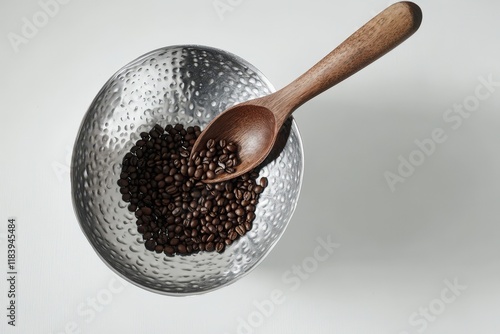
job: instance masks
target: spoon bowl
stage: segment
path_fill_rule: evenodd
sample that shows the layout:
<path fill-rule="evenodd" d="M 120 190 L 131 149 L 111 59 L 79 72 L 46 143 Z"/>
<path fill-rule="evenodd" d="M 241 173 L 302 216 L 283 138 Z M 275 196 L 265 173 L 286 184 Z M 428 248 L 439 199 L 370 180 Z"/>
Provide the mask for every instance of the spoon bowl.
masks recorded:
<path fill-rule="evenodd" d="M 245 103 L 230 108 L 218 116 L 203 130 L 203 134 L 193 148 L 193 152 L 204 147 L 209 139 L 219 140 L 223 139 L 237 143 L 245 143 L 240 146 L 238 153 L 241 163 L 235 167 L 235 172 L 230 174 L 225 172 L 216 178 L 217 182 L 221 182 L 242 174 L 258 165 L 265 159 L 271 150 L 276 139 L 276 120 L 274 115 L 268 108 Z M 210 183 L 215 180 L 206 179 L 205 182 Z"/>

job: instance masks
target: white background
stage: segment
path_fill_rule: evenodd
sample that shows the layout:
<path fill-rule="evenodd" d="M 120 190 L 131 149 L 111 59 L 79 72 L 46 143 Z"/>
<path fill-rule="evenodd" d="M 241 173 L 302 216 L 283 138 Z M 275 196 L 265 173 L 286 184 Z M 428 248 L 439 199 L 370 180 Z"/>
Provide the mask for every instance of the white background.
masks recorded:
<path fill-rule="evenodd" d="M 0 269 L 6 274 L 6 219 L 12 215 L 18 219 L 18 315 L 16 328 L 7 325 L 7 281 L 0 273 L 0 333 L 341 333 L 496 333 L 500 325 L 500 205 L 500 36 L 498 21 L 500 2 L 492 0 L 464 1 L 417 1 L 425 14 L 421 29 L 400 47 L 344 82 L 301 107 L 295 114 L 303 138 L 306 161 L 303 189 L 297 210 L 283 238 L 260 266 L 235 284 L 205 295 L 181 298 L 158 295 L 121 282 L 96 255 L 81 231 L 72 209 L 69 176 L 71 149 L 86 108 L 108 78 L 124 64 L 153 49 L 174 44 L 201 44 L 228 50 L 256 65 L 279 89 L 298 76 L 389 3 L 384 0 L 342 1 L 220 0 L 232 9 L 218 13 L 212 0 L 173 1 L 75 0 L 59 5 L 59 11 L 22 44 L 15 46 L 8 40 L 14 33 L 22 37 L 23 17 L 30 21 L 43 9 L 36 0 L 0 2 L 0 53 L 2 114 L 0 184 Z M 424 141 L 439 127 L 447 138 L 404 181 L 396 183 L 392 192 L 385 176 L 387 171 L 397 174 L 401 158 L 408 159 L 418 148 L 414 140 Z M 294 265 L 310 264 L 318 238 L 329 237 L 341 246 L 295 285 L 282 279 Z M 467 118 L 452 121 L 443 118 L 454 105 L 479 102 Z M 276 289 L 282 291 L 281 303 L 270 306 L 270 294 Z M 498 83 L 490 89 L 481 85 L 480 76 Z M 476 87 L 482 95 L 490 93 L 483 101 L 476 98 Z M 454 295 L 447 283 L 461 285 Z M 260 312 L 257 304 L 268 307 Z"/>

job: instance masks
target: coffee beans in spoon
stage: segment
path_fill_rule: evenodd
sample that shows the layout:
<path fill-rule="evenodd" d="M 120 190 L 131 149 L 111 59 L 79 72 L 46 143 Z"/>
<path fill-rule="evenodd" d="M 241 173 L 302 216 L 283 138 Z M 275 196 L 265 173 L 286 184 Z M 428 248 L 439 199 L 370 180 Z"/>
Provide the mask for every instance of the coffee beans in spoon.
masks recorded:
<path fill-rule="evenodd" d="M 219 172 L 232 173 L 238 162 L 238 145 L 224 140 L 209 140 L 204 149 L 190 156 L 192 147 L 201 132 L 198 126 L 185 127 L 181 124 L 163 126 L 156 125 L 148 132 L 140 133 L 141 137 L 124 157 L 122 163 L 122 170 L 118 183 L 123 200 L 129 204 L 128 209 L 135 214 L 138 233 L 142 235 L 146 249 L 171 256 L 175 254 L 186 255 L 202 251 L 210 252 L 214 251 L 223 252 L 225 248 L 251 229 L 259 196 L 267 185 L 267 178 L 261 178 L 257 183 L 258 173 L 253 171 L 226 182 L 206 184 L 204 180 L 214 178 Z"/>

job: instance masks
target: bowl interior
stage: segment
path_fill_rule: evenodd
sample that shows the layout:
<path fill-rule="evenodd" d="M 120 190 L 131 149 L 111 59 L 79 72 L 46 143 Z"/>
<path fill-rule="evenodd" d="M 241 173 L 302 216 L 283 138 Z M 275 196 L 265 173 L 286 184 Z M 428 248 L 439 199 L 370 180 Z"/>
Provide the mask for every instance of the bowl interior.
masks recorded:
<path fill-rule="evenodd" d="M 123 157 L 139 138 L 140 131 L 149 131 L 154 124 L 166 125 L 178 123 L 203 127 L 213 118 L 228 107 L 244 101 L 271 93 L 274 89 L 267 79 L 249 63 L 227 52 L 207 47 L 187 45 L 162 48 L 144 55 L 124 67 L 111 77 L 98 94 L 90 106 L 83 120 L 74 146 L 71 179 L 74 208 L 82 230 L 97 253 L 108 266 L 125 279 L 141 287 L 155 292 L 172 295 L 182 295 L 202 293 L 227 285 L 246 274 L 260 262 L 276 243 L 284 231 L 294 211 L 299 196 L 303 169 L 303 155 L 301 139 L 294 121 L 290 120 L 282 130 L 280 138 L 282 144 L 262 166 L 259 175 L 268 177 L 269 185 L 260 197 L 252 230 L 230 246 L 221 254 L 214 252 L 172 257 L 147 251 L 144 246 L 141 235 L 137 232 L 134 215 L 127 210 L 127 204 L 122 200 L 117 183 Z"/>

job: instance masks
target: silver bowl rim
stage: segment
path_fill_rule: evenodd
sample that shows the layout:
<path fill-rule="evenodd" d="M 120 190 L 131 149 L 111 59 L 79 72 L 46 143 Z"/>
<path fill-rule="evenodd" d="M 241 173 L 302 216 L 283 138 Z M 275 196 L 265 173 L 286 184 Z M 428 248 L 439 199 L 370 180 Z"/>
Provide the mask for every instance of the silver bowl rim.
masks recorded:
<path fill-rule="evenodd" d="M 273 240 L 270 246 L 261 258 L 235 279 L 211 288 L 194 292 L 170 292 L 149 287 L 149 286 L 140 284 L 121 273 L 105 259 L 101 253 L 96 248 L 85 231 L 77 211 L 75 202 L 73 178 L 74 174 L 73 161 L 78 138 L 81 132 L 87 116 L 91 110 L 90 108 L 105 89 L 109 83 L 116 79 L 117 75 L 130 65 L 160 50 L 179 48 L 187 48 L 191 47 L 214 51 L 233 58 L 246 66 L 260 76 L 260 79 L 265 82 L 272 93 L 276 91 L 275 87 L 263 73 L 252 64 L 241 57 L 232 53 L 218 48 L 197 44 L 174 44 L 176 45 L 165 46 L 149 51 L 134 59 L 118 69 L 104 84 L 95 96 L 84 114 L 75 138 L 75 142 L 73 146 L 71 161 L 70 174 L 71 194 L 73 210 L 77 219 L 80 229 L 96 254 L 107 267 L 119 277 L 132 284 L 142 289 L 158 294 L 177 297 L 200 295 L 217 290 L 230 285 L 238 281 L 250 273 L 270 254 L 285 232 L 294 214 L 300 197 L 304 174 L 304 148 L 300 132 L 292 115 L 292 121 L 291 128 L 297 133 L 298 143 L 302 155 L 297 193 L 297 198 L 291 209 L 291 211 L 284 228 L 275 240 Z"/>

